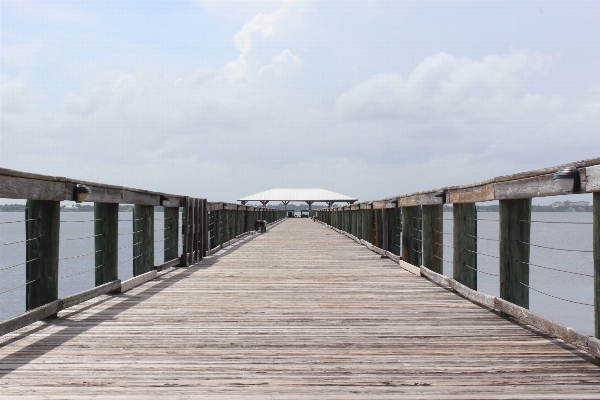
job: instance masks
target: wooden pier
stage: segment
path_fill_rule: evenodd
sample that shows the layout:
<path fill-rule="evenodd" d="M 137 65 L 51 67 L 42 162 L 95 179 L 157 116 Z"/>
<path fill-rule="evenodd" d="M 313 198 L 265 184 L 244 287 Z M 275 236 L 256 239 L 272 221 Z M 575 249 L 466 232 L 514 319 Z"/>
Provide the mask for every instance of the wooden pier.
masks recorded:
<path fill-rule="evenodd" d="M 460 399 L 600 398 L 600 368 L 590 362 L 590 356 L 559 340 L 500 316 L 427 279 L 411 274 L 393 262 L 323 225 L 307 219 L 288 219 L 265 234 L 249 236 L 187 268 L 166 268 L 158 278 L 121 294 L 102 295 L 60 312 L 57 319 L 46 319 L 0 337 L 0 398 L 158 398 L 277 398 Z"/>

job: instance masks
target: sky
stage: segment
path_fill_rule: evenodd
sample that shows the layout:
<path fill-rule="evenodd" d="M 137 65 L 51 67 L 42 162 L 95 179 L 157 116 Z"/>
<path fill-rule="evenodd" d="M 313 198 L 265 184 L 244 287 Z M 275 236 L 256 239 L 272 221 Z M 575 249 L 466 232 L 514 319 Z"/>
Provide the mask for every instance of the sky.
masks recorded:
<path fill-rule="evenodd" d="M 366 200 L 478 181 L 498 176 L 600 156 L 600 2 L 452 1 L 295 1 L 14 1 L 0 0 L 0 167 L 225 201 L 276 188 L 322 188 Z"/>

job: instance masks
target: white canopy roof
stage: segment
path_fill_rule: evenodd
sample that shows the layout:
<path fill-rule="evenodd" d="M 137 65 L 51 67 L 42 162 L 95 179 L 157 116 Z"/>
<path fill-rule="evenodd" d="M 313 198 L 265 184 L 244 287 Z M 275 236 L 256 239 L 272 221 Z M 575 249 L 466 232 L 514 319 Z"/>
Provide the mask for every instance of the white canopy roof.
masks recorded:
<path fill-rule="evenodd" d="M 358 199 L 347 196 L 327 190 L 321 189 L 271 189 L 266 191 L 242 198 L 238 200 L 242 202 L 255 201 L 284 201 L 288 202 L 292 201 L 313 202 L 356 202 Z"/>

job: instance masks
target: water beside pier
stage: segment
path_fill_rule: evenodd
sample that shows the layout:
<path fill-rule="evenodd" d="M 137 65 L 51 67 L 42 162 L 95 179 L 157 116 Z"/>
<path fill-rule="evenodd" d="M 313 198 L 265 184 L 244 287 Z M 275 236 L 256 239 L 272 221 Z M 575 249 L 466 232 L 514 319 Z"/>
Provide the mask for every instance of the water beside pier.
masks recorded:
<path fill-rule="evenodd" d="M 94 212 L 61 212 L 61 223 L 59 257 L 59 298 L 84 291 L 95 286 L 94 222 Z M 25 247 L 25 222 L 19 222 L 2 225 L 0 229 L 0 244 L 16 242 L 22 242 L 10 245 L 0 246 L 0 293 L 26 283 L 25 265 L 19 265 L 13 268 L 3 269 L 26 261 Z M 119 212 L 119 279 L 125 280 L 133 277 L 132 259 L 133 255 L 133 244 L 132 235 L 133 229 L 132 212 Z M 0 310 L 0 321 L 20 314 L 25 312 L 25 286 L 0 294 L 3 306 Z M 163 250 L 163 231 L 164 225 L 163 214 L 157 212 L 154 219 L 155 239 L 155 264 L 162 264 L 164 255 Z M 0 217 L 0 222 L 18 221 L 26 219 L 24 212 L 1 212 Z M 181 253 L 181 242 L 178 254 Z"/>
<path fill-rule="evenodd" d="M 578 273 L 583 275 L 575 275 L 531 266 L 530 271 L 530 287 L 563 298 L 582 303 L 593 304 L 593 278 L 584 275 L 594 275 L 592 253 L 560 251 L 532 246 L 530 263 Z M 60 264 L 59 276 L 64 278 L 59 280 L 59 298 L 94 287 L 94 242 L 93 213 L 79 212 L 62 212 L 60 220 L 72 222 L 61 223 Z M 499 296 L 498 263 L 498 213 L 485 212 L 478 215 L 478 253 L 478 289 L 484 293 Z M 532 290 L 530 294 L 530 310 L 589 334 L 593 334 L 593 307 L 559 300 Z M 592 251 L 592 225 L 580 224 L 549 224 L 532 222 L 531 244 L 549 247 Z M 25 261 L 25 243 L 0 246 L 0 293 L 25 283 L 25 265 L 1 270 Z M 119 248 L 119 279 L 127 279 L 133 276 L 131 257 L 132 253 L 132 213 L 121 212 L 119 216 Z M 25 312 L 25 286 L 0 295 L 3 306 L 0 310 L 0 321 Z M 592 213 L 577 212 L 563 213 L 539 213 L 532 213 L 532 221 L 592 222 Z M 25 240 L 25 223 L 3 224 L 0 233 L 0 243 L 11 243 Z M 155 213 L 155 264 L 162 263 L 163 213 Z M 452 261 L 452 213 L 444 213 L 444 245 L 444 259 Z M 0 222 L 24 220 L 24 213 L 0 213 Z M 452 277 L 452 263 L 444 261 L 444 274 Z"/>

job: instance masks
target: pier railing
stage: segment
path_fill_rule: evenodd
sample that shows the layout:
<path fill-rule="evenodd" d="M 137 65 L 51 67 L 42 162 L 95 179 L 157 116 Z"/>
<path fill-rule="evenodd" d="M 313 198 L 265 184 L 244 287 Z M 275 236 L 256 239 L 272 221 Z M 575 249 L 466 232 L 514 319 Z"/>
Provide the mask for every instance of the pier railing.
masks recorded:
<path fill-rule="evenodd" d="M 525 322 L 530 323 L 536 319 L 538 325 L 569 341 L 578 343 L 583 348 L 600 357 L 600 346 L 597 340 L 588 343 L 588 335 L 580 334 L 569 328 L 548 321 L 528 311 L 530 290 L 565 301 L 579 302 L 556 296 L 533 287 L 529 283 L 529 268 L 544 268 L 565 273 L 574 273 L 565 269 L 551 268 L 530 262 L 530 247 L 545 247 L 531 242 L 531 223 L 543 223 L 550 227 L 558 223 L 593 224 L 593 249 L 551 248 L 568 252 L 585 252 L 593 254 L 593 273 L 582 274 L 593 286 L 594 304 L 579 303 L 594 308 L 595 337 L 600 339 L 600 157 L 564 165 L 495 178 L 471 184 L 446 187 L 332 208 L 311 211 L 311 215 L 336 230 L 397 261 L 402 267 L 416 274 L 424 274 L 441 283 L 456 288 L 468 297 L 508 314 L 526 316 Z M 532 198 L 567 194 L 593 193 L 593 222 L 532 221 Z M 497 239 L 480 237 L 477 231 L 477 222 L 487 218 L 478 218 L 476 203 L 499 200 L 498 215 L 499 235 Z M 477 291 L 479 273 L 499 276 L 499 298 L 493 298 Z M 477 268 L 478 254 L 495 260 L 497 271 L 482 271 Z M 478 250 L 478 241 L 497 241 L 498 254 L 484 254 Z M 452 278 L 443 276 L 443 261 L 452 263 Z M 444 204 L 452 205 L 452 218 L 444 217 Z M 452 220 L 452 231 L 444 231 L 444 219 Z M 452 250 L 452 260 L 444 260 L 444 248 Z M 572 175 L 572 189 L 567 178 L 569 167 Z M 556 183 L 565 183 L 567 192 Z"/>
<path fill-rule="evenodd" d="M 4 169 L 0 169 L 0 198 L 26 200 L 24 218 L 1 222 L 1 224 L 23 224 L 25 228 L 25 239 L 16 241 L 1 241 L 0 246 L 6 260 L 13 246 L 25 246 L 25 258 L 21 262 L 0 266 L 0 271 L 4 274 L 15 268 L 25 268 L 25 280 L 12 287 L 0 289 L 0 296 L 25 287 L 26 313 L 0 322 L 0 335 L 13 331 L 43 318 L 54 315 L 61 310 L 106 293 L 126 290 L 152 279 L 163 269 L 176 266 L 188 266 L 255 231 L 255 221 L 260 220 L 271 224 L 285 218 L 285 211 L 221 202 L 209 202 L 205 199 L 77 180 Z M 92 271 L 95 275 L 95 287 L 73 295 L 58 299 L 59 280 L 71 278 L 75 275 Z M 78 201 L 93 202 L 93 220 L 61 221 L 61 201 Z M 59 251 L 61 242 L 93 238 L 93 249 L 86 249 L 86 253 L 62 258 Z M 93 235 L 77 238 L 65 238 L 61 236 L 61 224 L 74 222 L 93 223 Z M 66 275 L 61 272 L 61 261 L 85 256 L 94 257 L 94 265 L 81 272 Z M 119 278 L 119 265 L 124 262 L 131 265 L 133 278 L 123 281 Z M 121 204 L 133 205 L 132 220 L 119 220 L 119 208 Z M 162 228 L 155 229 L 155 210 L 158 206 L 163 208 Z M 119 237 L 130 236 L 131 243 L 119 248 Z M 119 251 L 131 252 L 131 257 L 119 263 Z M 133 224 L 124 232 L 120 232 L 119 221 Z M 154 260 L 157 253 L 163 253 L 163 260 Z"/>

